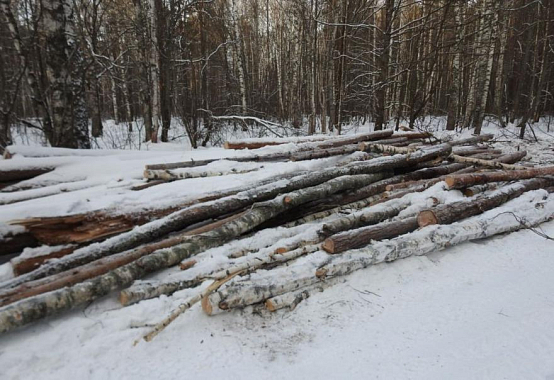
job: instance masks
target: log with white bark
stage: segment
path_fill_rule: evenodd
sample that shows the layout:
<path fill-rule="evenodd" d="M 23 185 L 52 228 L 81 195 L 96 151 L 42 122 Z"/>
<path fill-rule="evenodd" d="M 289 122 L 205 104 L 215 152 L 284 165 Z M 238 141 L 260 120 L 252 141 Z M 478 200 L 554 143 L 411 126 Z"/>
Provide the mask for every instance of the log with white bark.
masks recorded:
<path fill-rule="evenodd" d="M 500 150 L 487 148 L 487 147 L 483 148 L 475 146 L 454 146 L 453 149 L 452 153 L 459 156 L 471 156 L 479 154 L 500 154 L 503 152 Z"/>
<path fill-rule="evenodd" d="M 429 226 L 415 232 L 386 241 L 378 242 L 360 249 L 348 251 L 340 255 L 329 256 L 320 252 L 313 253 L 310 260 L 289 268 L 278 268 L 254 279 L 236 281 L 207 298 L 205 302 L 210 303 L 212 314 L 220 310 L 243 307 L 265 301 L 270 298 L 311 286 L 326 278 L 344 275 L 371 265 L 415 255 L 422 255 L 470 240 L 478 239 L 537 225 L 554 217 L 554 196 L 545 199 L 547 193 L 541 190 L 526 193 L 519 198 L 497 209 L 488 212 L 482 216 L 472 218 L 451 225 Z M 516 214 L 521 218 L 514 218 Z M 521 224 L 522 219 L 525 223 Z"/>
<path fill-rule="evenodd" d="M 0 289 L 0 306 L 6 305 L 22 299 L 27 298 L 73 285 L 101 275 L 139 259 L 158 250 L 175 246 L 186 242 L 190 236 L 197 234 L 201 234 L 222 226 L 222 225 L 243 215 L 245 213 L 240 213 L 217 221 L 162 240 L 157 242 L 144 245 L 138 248 L 120 253 L 94 261 L 90 263 L 50 276 L 27 282 L 13 288 L 4 289 Z"/>
<path fill-rule="evenodd" d="M 311 255 L 312 260 L 284 270 L 276 269 L 254 279 L 234 281 L 224 288 L 210 295 L 204 302 L 210 304 L 212 315 L 219 310 L 243 307 L 262 302 L 268 299 L 292 292 L 301 291 L 329 278 L 343 276 L 371 265 L 392 261 L 414 255 L 423 255 L 468 241 L 481 239 L 538 225 L 554 218 L 554 195 L 546 198 L 547 194 L 543 189 L 528 193 L 498 209 L 490 211 L 483 215 L 454 224 L 429 226 L 415 232 L 386 241 L 378 242 L 360 249 L 348 251 L 340 255 L 331 256 L 318 252 Z"/>
<path fill-rule="evenodd" d="M 136 210 L 128 210 L 123 214 L 117 207 L 98 210 L 92 212 L 52 217 L 41 217 L 12 221 L 11 223 L 25 227 L 34 238 L 47 245 L 55 245 L 77 243 L 86 243 L 99 240 L 128 231 L 138 225 L 142 225 L 190 206 L 201 203 L 208 202 L 234 195 L 253 188 L 267 185 L 279 180 L 288 179 L 303 173 L 289 174 L 291 173 L 235 188 L 207 193 L 197 197 L 178 202 L 174 205 L 169 207 L 143 209 L 142 207 Z"/>
<path fill-rule="evenodd" d="M 0 284 L 0 288 L 16 286 L 24 282 L 36 279 L 76 267 L 106 256 L 130 249 L 191 225 L 208 219 L 231 213 L 258 202 L 273 198 L 281 193 L 317 185 L 338 177 L 352 175 L 378 173 L 400 167 L 404 167 L 417 164 L 441 156 L 448 156 L 452 150 L 449 145 L 443 144 L 418 151 L 408 155 L 397 155 L 389 157 L 383 157 L 363 162 L 354 162 L 342 167 L 325 169 L 249 190 L 211 202 L 191 206 L 160 219 L 146 224 L 95 245 L 82 248 L 70 255 L 51 263 L 46 264 L 34 271 L 10 280 Z M 375 174 L 367 184 L 383 178 L 382 174 Z M 349 187 L 341 188 L 345 190 L 360 187 L 351 183 Z M 355 182 L 361 185 L 363 181 Z"/>
<path fill-rule="evenodd" d="M 414 255 L 423 255 L 469 241 L 486 238 L 496 235 L 536 226 L 554 218 L 554 195 L 547 196 L 547 192 L 543 190 L 537 190 L 523 195 L 519 198 L 499 208 L 488 212 L 481 216 L 471 218 L 454 224 L 429 226 L 410 234 L 388 241 L 380 242 L 364 248 L 347 252 L 342 255 L 333 256 L 330 262 L 323 265 L 316 271 L 316 276 L 320 278 L 339 276 L 345 275 L 368 266 L 404 258 Z"/>
<path fill-rule="evenodd" d="M 176 172 L 168 170 L 144 170 L 144 178 L 148 179 L 170 181 L 184 179 L 201 178 L 208 177 L 221 176 L 233 174 L 243 174 L 258 170 L 260 168 L 249 168 L 251 169 L 237 170 L 234 169 L 225 171 L 197 171 L 193 172 L 187 171 L 178 171 Z"/>
<path fill-rule="evenodd" d="M 278 197 L 272 200 L 255 204 L 242 216 L 226 223 L 220 227 L 205 233 L 192 236 L 185 242 L 173 247 L 156 251 L 137 260 L 99 276 L 72 286 L 22 300 L 13 304 L 8 305 L 0 309 L 0 332 L 5 332 L 15 328 L 92 301 L 122 287 L 129 287 L 133 281 L 153 272 L 176 264 L 191 256 L 203 251 L 223 244 L 251 230 L 265 221 L 274 217 L 292 208 L 297 207 L 316 197 L 324 197 L 353 186 L 359 186 L 376 180 L 380 176 L 372 174 L 338 177 L 319 185 L 308 188 L 304 188 Z"/>
<path fill-rule="evenodd" d="M 457 175 L 450 175 L 445 178 L 445 181 L 450 189 L 458 189 L 493 182 L 500 182 L 536 178 L 534 177 L 550 176 L 554 175 L 554 166 L 550 166 L 546 167 L 529 169 L 494 172 L 486 172 Z"/>
<path fill-rule="evenodd" d="M 267 146 L 272 146 L 291 143 L 299 144 L 300 143 L 312 142 L 328 140 L 335 138 L 334 136 L 316 135 L 311 136 L 291 137 L 279 138 L 275 139 L 263 138 L 259 138 L 239 140 L 229 140 L 224 143 L 224 149 L 256 149 L 261 148 Z"/>
<path fill-rule="evenodd" d="M 158 297 L 161 295 L 170 295 L 179 290 L 200 285 L 204 281 L 209 278 L 218 281 L 226 278 L 237 273 L 244 273 L 251 272 L 270 264 L 283 263 L 297 258 L 304 255 L 317 251 L 319 247 L 313 246 L 307 246 L 282 253 L 277 253 L 273 252 L 265 255 L 255 255 L 239 263 L 206 276 L 198 276 L 190 280 L 165 282 L 141 283 L 136 284 L 120 292 L 120 301 L 123 306 L 127 306 L 147 299 Z"/>
<path fill-rule="evenodd" d="M 120 302 L 125 306 L 144 300 L 164 295 L 170 295 L 177 291 L 198 285 L 207 278 L 216 279 L 221 279 L 236 271 L 246 270 L 251 271 L 271 263 L 279 263 L 288 261 L 315 250 L 312 245 L 322 240 L 327 236 L 346 230 L 364 225 L 375 224 L 387 219 L 393 217 L 410 205 L 412 201 L 408 199 L 397 199 L 382 204 L 324 223 L 318 233 L 320 238 L 315 241 L 305 242 L 308 244 L 295 243 L 288 247 L 282 247 L 266 254 L 261 255 L 252 255 L 242 262 L 229 268 L 225 268 L 218 272 L 202 274 L 188 280 L 168 281 L 142 282 L 135 284 L 129 288 L 122 291 L 120 295 Z"/>
<path fill-rule="evenodd" d="M 446 142 L 452 146 L 457 146 L 469 144 L 474 144 L 488 141 L 494 138 L 494 135 L 490 134 L 486 134 L 482 135 L 474 136 L 467 138 L 450 141 Z"/>
<path fill-rule="evenodd" d="M 451 160 L 458 163 L 462 163 L 481 166 L 505 170 L 524 170 L 528 168 L 522 166 L 502 163 L 496 160 L 484 160 L 476 158 L 460 156 L 453 153 L 450 157 Z"/>
<path fill-rule="evenodd" d="M 505 186 L 489 194 L 482 194 L 477 197 L 445 205 L 441 205 L 432 209 L 421 211 L 416 219 L 420 227 L 435 224 L 449 224 L 462 219 L 477 215 L 486 211 L 497 207 L 510 200 L 515 198 L 528 191 L 544 188 L 554 184 L 554 179 L 536 178 Z"/>

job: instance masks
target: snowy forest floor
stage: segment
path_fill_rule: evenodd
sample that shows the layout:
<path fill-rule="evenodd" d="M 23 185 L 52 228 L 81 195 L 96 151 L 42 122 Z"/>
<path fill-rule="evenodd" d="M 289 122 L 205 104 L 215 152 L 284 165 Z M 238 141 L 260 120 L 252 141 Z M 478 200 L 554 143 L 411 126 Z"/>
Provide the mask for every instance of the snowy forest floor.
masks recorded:
<path fill-rule="evenodd" d="M 207 317 L 197 306 L 180 317 L 151 343 L 132 344 L 145 330 L 144 325 L 158 322 L 188 296 L 187 290 L 122 308 L 114 294 L 75 311 L 34 324 L 26 328 L 0 336 L 0 379 L 108 379 L 155 378 L 159 379 L 224 377 L 233 379 L 300 378 L 473 379 L 554 379 L 554 243 L 530 230 L 523 231 L 473 243 L 468 243 L 423 257 L 412 257 L 389 264 L 380 264 L 348 276 L 340 283 L 301 302 L 295 310 L 259 315 L 249 309 Z M 77 156 L 55 158 L 56 170 L 40 177 L 40 181 L 72 178 L 86 186 L 81 189 L 0 207 L 0 223 L 32 216 L 50 216 L 89 211 L 106 207 L 117 207 L 122 210 L 166 204 L 212 190 L 234 187 L 293 170 L 329 164 L 329 158 L 308 163 L 269 163 L 255 172 L 222 177 L 186 179 L 132 193 L 128 188 L 142 182 L 143 165 L 178 161 L 242 155 L 249 152 L 209 148 L 183 152 L 183 144 L 161 144 L 147 151 L 105 151 L 98 157 Z M 546 123 L 533 126 L 540 143 L 516 140 L 514 128 L 500 129 L 491 124 L 482 133 L 496 133 L 498 145 L 507 150 L 528 150 L 531 163 L 554 163 L 554 133 L 546 133 Z M 541 225 L 543 233 L 554 237 L 554 221 Z M 264 148 L 264 153 L 287 148 L 281 146 Z M 4 265 L 0 270 L 0 277 L 9 276 Z"/>

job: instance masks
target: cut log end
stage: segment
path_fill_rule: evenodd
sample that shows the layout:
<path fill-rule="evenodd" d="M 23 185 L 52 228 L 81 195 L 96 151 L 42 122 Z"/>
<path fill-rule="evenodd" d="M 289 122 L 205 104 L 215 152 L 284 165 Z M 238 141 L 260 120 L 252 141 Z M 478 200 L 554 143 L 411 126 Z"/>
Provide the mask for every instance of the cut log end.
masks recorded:
<path fill-rule="evenodd" d="M 277 305 L 275 305 L 271 299 L 269 299 L 265 301 L 265 305 L 268 311 L 272 312 L 276 312 L 274 311 L 278 310 Z"/>
<path fill-rule="evenodd" d="M 453 188 L 455 185 L 456 181 L 454 177 L 448 176 L 445 179 L 446 184 L 449 189 Z"/>
<path fill-rule="evenodd" d="M 289 249 L 285 247 L 281 247 L 276 249 L 275 248 L 274 254 L 283 254 L 289 251 Z"/>
<path fill-rule="evenodd" d="M 121 291 L 119 297 L 120 304 L 123 306 L 125 306 L 129 305 L 130 300 L 127 292 L 125 291 Z"/>
<path fill-rule="evenodd" d="M 326 277 L 327 275 L 328 269 L 324 268 L 320 268 L 316 270 L 315 274 L 317 278 L 322 279 Z"/>
<path fill-rule="evenodd" d="M 329 238 L 328 238 L 323 242 L 322 246 L 323 250 L 324 250 L 327 252 L 332 254 L 335 253 L 335 245 L 333 240 Z"/>
<path fill-rule="evenodd" d="M 182 270 L 186 270 L 192 268 L 197 262 L 196 260 L 192 259 L 181 263 L 180 265 L 180 269 Z"/>
<path fill-rule="evenodd" d="M 417 220 L 419 227 L 426 227 L 424 226 L 439 224 L 439 222 L 436 216 L 433 211 L 429 210 L 425 210 L 421 212 L 420 212 L 417 218 Z"/>
<path fill-rule="evenodd" d="M 207 297 L 203 297 L 201 301 L 201 305 L 202 309 L 206 314 L 211 316 L 213 313 L 213 306 L 210 300 L 209 301 L 209 296 L 205 296 Z"/>

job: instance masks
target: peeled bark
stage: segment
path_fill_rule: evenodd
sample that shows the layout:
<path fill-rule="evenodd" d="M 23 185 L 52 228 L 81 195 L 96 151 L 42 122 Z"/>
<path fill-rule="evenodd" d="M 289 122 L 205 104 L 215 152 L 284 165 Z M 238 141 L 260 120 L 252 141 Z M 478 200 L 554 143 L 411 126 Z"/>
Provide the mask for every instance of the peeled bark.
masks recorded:
<path fill-rule="evenodd" d="M 554 166 L 545 167 L 521 170 L 517 170 L 496 172 L 486 172 L 458 175 L 450 175 L 445 178 L 445 182 L 450 189 L 458 189 L 491 182 L 501 182 L 526 179 L 531 179 L 536 177 L 554 175 Z"/>
<path fill-rule="evenodd" d="M 496 191 L 492 194 L 485 194 L 480 196 L 476 199 L 471 199 L 440 206 L 420 212 L 417 218 L 417 222 L 420 227 L 436 224 L 449 224 L 459 220 L 483 213 L 483 212 L 497 207 L 515 198 L 528 191 L 543 188 L 553 184 L 554 179 L 547 179 L 538 178 L 506 186 Z"/>

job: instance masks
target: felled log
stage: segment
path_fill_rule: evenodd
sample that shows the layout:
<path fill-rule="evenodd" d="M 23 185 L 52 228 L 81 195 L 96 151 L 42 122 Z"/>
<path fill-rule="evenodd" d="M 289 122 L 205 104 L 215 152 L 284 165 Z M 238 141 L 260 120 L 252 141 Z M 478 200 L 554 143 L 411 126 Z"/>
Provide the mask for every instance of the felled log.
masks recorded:
<path fill-rule="evenodd" d="M 384 197 L 374 197 L 384 193 L 389 185 L 413 180 L 430 179 L 447 174 L 456 172 L 467 167 L 463 164 L 449 164 L 435 167 L 421 169 L 404 174 L 391 177 L 359 189 L 349 191 L 307 204 L 295 214 L 288 217 L 286 223 L 293 225 L 297 225 L 305 223 L 328 216 L 349 208 L 358 209 L 373 204 Z M 435 181 L 425 182 L 426 186 L 422 186 L 418 191 L 422 191 L 436 183 L 444 180 L 444 176 L 440 179 Z M 277 225 L 274 223 L 265 226 L 270 227 Z"/>
<path fill-rule="evenodd" d="M 482 195 L 475 199 L 461 201 L 435 207 L 435 208 L 420 212 L 417 218 L 418 227 L 423 227 L 434 224 L 447 224 L 476 215 L 497 207 L 510 200 L 515 198 L 528 191 L 543 188 L 554 184 L 554 179 L 538 178 L 520 182 L 505 186 L 491 194 Z"/>
<path fill-rule="evenodd" d="M 283 175 L 237 188 L 208 193 L 179 203 L 174 206 L 155 209 L 139 210 L 122 214 L 116 209 L 105 209 L 96 211 L 65 216 L 30 218 L 11 222 L 14 224 L 23 226 L 27 229 L 32 237 L 44 244 L 51 245 L 59 245 L 76 243 L 80 244 L 104 239 L 130 230 L 136 226 L 141 225 L 166 216 L 180 210 L 193 205 L 216 200 L 233 195 L 258 187 L 270 184 L 276 181 L 289 179 L 302 173 Z"/>
<path fill-rule="evenodd" d="M 483 142 L 491 140 L 495 136 L 491 134 L 486 134 L 482 135 L 474 136 L 467 138 L 450 141 L 446 142 L 452 146 L 457 146 L 469 144 L 474 144 Z"/>
<path fill-rule="evenodd" d="M 358 145 L 360 151 L 368 153 L 374 153 L 397 154 L 408 154 L 416 150 L 416 148 L 398 147 L 382 144 L 377 144 L 369 142 L 363 142 Z"/>
<path fill-rule="evenodd" d="M 342 255 L 332 256 L 330 263 L 323 263 L 315 273 L 318 278 L 342 276 L 367 267 L 373 265 L 405 258 L 414 255 L 423 255 L 469 241 L 481 239 L 504 233 L 532 227 L 554 218 L 554 197 L 550 196 L 545 200 L 546 192 L 540 190 L 539 194 L 524 194 L 521 202 L 507 205 L 485 217 L 474 218 L 449 225 L 435 225 L 427 227 L 410 234 L 385 242 L 380 242 L 360 249 L 347 252 Z"/>
<path fill-rule="evenodd" d="M 479 154 L 501 154 L 502 152 L 501 150 L 484 148 L 479 147 L 475 146 L 457 146 L 453 147 L 452 153 L 459 156 L 471 156 Z"/>
<path fill-rule="evenodd" d="M 498 188 L 497 184 L 493 183 L 488 183 L 490 184 L 478 185 L 474 186 L 463 189 L 462 188 L 462 193 L 467 197 L 472 197 L 478 194 L 480 194 L 491 190 L 495 190 Z"/>
<path fill-rule="evenodd" d="M 254 255 L 248 260 L 216 273 L 195 277 L 194 279 L 174 281 L 160 281 L 153 283 L 138 283 L 120 292 L 120 302 L 125 306 L 144 300 L 164 295 L 170 295 L 177 291 L 199 285 L 207 277 L 214 279 L 221 279 L 237 271 L 246 270 L 250 271 L 271 263 L 282 263 L 314 251 L 314 245 L 325 237 L 342 231 L 364 225 L 374 224 L 395 216 L 411 204 L 410 200 L 394 200 L 378 206 L 369 208 L 334 220 L 324 224 L 319 232 L 320 239 L 304 245 L 295 244 L 291 247 L 282 248 L 264 256 Z"/>
<path fill-rule="evenodd" d="M 508 164 L 503 163 L 496 160 L 491 161 L 489 160 L 484 160 L 476 158 L 470 157 L 465 157 L 453 154 L 450 157 L 451 160 L 458 163 L 463 163 L 499 169 L 506 170 L 522 170 L 526 169 L 525 167 L 516 165 Z"/>
<path fill-rule="evenodd" d="M 146 283 L 136 284 L 127 289 L 121 291 L 119 299 L 122 305 L 126 306 L 148 299 L 158 297 L 161 295 L 170 295 L 179 290 L 199 285 L 207 278 L 200 276 L 193 279 L 184 281 L 174 281 L 154 283 Z M 266 255 L 257 255 L 247 260 L 211 274 L 209 278 L 217 281 L 222 280 L 237 273 L 246 273 L 273 263 L 281 263 L 289 261 L 318 250 L 317 246 L 307 246 L 281 253 L 273 253 Z"/>
<path fill-rule="evenodd" d="M 292 161 L 300 161 L 316 159 L 324 158 L 334 156 L 348 154 L 358 151 L 357 145 L 346 145 L 344 146 L 326 149 L 320 149 L 300 152 L 291 154 L 290 159 Z"/>
<path fill-rule="evenodd" d="M 133 250 L 124 252 L 100 259 L 73 269 L 47 277 L 27 282 L 15 287 L 8 289 L 0 289 L 0 306 L 6 305 L 22 299 L 27 298 L 73 285 L 104 274 L 110 271 L 123 266 L 161 249 L 173 247 L 179 244 L 185 243 L 191 236 L 211 231 L 216 228 L 243 215 L 243 213 L 239 213 L 203 226 L 162 240 L 158 242 L 147 244 Z"/>
<path fill-rule="evenodd" d="M 433 136 L 432 133 L 428 132 L 412 131 L 414 132 L 400 132 L 394 133 L 392 137 L 395 138 L 406 138 L 410 140 L 414 140 L 421 139 L 429 138 Z"/>
<path fill-rule="evenodd" d="M 517 170 L 494 172 L 486 172 L 458 175 L 450 175 L 445 178 L 445 182 L 450 189 L 458 189 L 491 182 L 501 182 L 517 180 L 528 179 L 543 176 L 554 175 L 554 166 L 548 166 L 550 167 L 545 167 L 521 170 Z"/>
<path fill-rule="evenodd" d="M 176 172 L 168 170 L 144 170 L 144 178 L 148 179 L 170 181 L 182 179 L 186 179 L 199 178 L 219 176 L 235 174 L 243 174 L 258 170 L 260 168 L 252 168 L 250 169 L 240 170 L 218 171 L 204 171 L 200 172 L 198 171 L 194 172 L 182 171 Z"/>
<path fill-rule="evenodd" d="M 545 200 L 546 192 L 541 190 L 522 195 L 521 201 L 504 206 L 495 213 L 476 219 L 470 219 L 451 225 L 430 226 L 406 235 L 369 245 L 363 248 L 346 252 L 341 255 L 322 255 L 318 252 L 311 255 L 312 260 L 291 268 L 278 269 L 250 280 L 236 281 L 209 296 L 205 302 L 210 302 L 212 313 L 219 309 L 224 310 L 246 306 L 262 302 L 270 298 L 311 286 L 326 278 L 344 275 L 371 265 L 416 255 L 422 255 L 470 240 L 480 239 L 537 225 L 554 217 L 554 197 L 551 196 Z M 522 225 L 521 220 L 527 221 Z M 514 214 L 521 218 L 514 218 Z"/>
<path fill-rule="evenodd" d="M 357 229 L 343 232 L 332 236 L 326 239 L 322 245 L 322 247 L 326 252 L 335 254 L 343 252 L 347 250 L 361 247 L 368 244 L 372 241 L 388 239 L 407 233 L 414 231 L 418 228 L 418 221 L 416 216 L 396 221 L 382 223 L 372 226 Z"/>
<path fill-rule="evenodd" d="M 0 256 L 4 256 L 13 254 L 21 252 L 24 249 L 30 247 L 35 247 L 39 245 L 39 243 L 33 235 L 27 232 L 18 232 L 20 233 L 9 234 L 1 237 L 0 244 Z"/>
<path fill-rule="evenodd" d="M 156 221 L 148 223 L 133 230 L 102 242 L 92 247 L 85 247 L 68 256 L 47 264 L 30 273 L 15 278 L 1 284 L 0 287 L 12 287 L 22 283 L 56 273 L 82 265 L 108 255 L 127 250 L 161 237 L 171 232 L 177 231 L 195 223 L 212 218 L 231 213 L 260 201 L 270 199 L 283 192 L 292 191 L 320 184 L 331 179 L 346 175 L 378 173 L 398 167 L 404 167 L 427 161 L 436 157 L 448 155 L 451 150 L 449 145 L 439 145 L 406 155 L 398 155 L 391 157 L 384 157 L 363 162 L 355 162 L 339 168 L 330 168 L 295 177 L 289 180 L 277 182 L 273 184 L 256 188 L 246 191 L 205 204 L 193 205 Z M 382 179 L 382 175 L 375 174 L 373 181 Z"/>
<path fill-rule="evenodd" d="M 12 182 L 25 180 L 30 179 L 43 174 L 53 171 L 56 168 L 53 166 L 46 165 L 41 167 L 31 166 L 27 167 L 23 166 L 20 168 L 15 167 L 13 168 L 2 168 L 0 165 L 0 183 L 8 183 Z"/>
<path fill-rule="evenodd" d="M 320 149 L 325 149 L 342 146 L 355 144 L 359 143 L 363 141 L 371 141 L 383 139 L 389 137 L 393 135 L 393 130 L 383 130 L 381 131 L 377 131 L 346 137 L 337 138 L 313 144 L 313 148 Z"/>
<path fill-rule="evenodd" d="M 334 136 L 316 135 L 310 136 L 290 137 L 274 139 L 262 138 L 255 139 L 235 140 L 227 141 L 223 144 L 225 149 L 258 149 L 267 146 L 272 146 L 291 143 L 301 143 L 310 142 L 323 141 L 335 138 Z"/>
<path fill-rule="evenodd" d="M 52 247 L 46 254 L 44 254 L 33 256 L 20 255 L 12 259 L 10 262 L 12 266 L 15 276 L 19 276 L 25 273 L 30 272 L 38 267 L 48 260 L 62 257 L 67 255 L 71 253 L 76 249 L 77 245 L 67 245 L 63 246 Z"/>
<path fill-rule="evenodd" d="M 299 206 L 313 198 L 324 197 L 353 186 L 360 186 L 379 177 L 375 175 L 354 175 L 335 178 L 322 184 L 286 194 L 290 201 L 284 202 L 284 196 L 280 196 L 272 200 L 256 204 L 240 217 L 226 223 L 220 227 L 205 233 L 193 236 L 185 242 L 173 247 L 157 251 L 107 273 L 73 286 L 28 298 L 0 309 L 0 332 L 8 331 L 12 329 L 91 301 L 121 287 L 128 287 L 135 280 L 160 269 L 174 265 L 202 251 L 225 243 L 251 230 L 260 224 L 291 208 Z"/>

